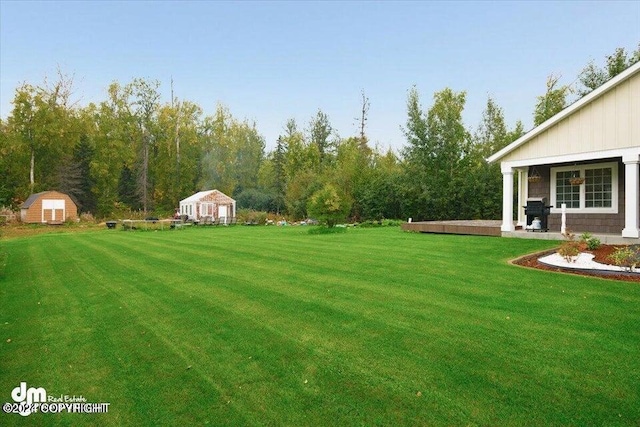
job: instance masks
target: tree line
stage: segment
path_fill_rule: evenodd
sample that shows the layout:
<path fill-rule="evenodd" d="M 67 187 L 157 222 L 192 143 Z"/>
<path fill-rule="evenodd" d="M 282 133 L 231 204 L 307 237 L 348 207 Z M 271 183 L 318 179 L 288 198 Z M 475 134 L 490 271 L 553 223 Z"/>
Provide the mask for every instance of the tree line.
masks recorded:
<path fill-rule="evenodd" d="M 486 157 L 520 137 L 524 132 L 521 121 L 511 129 L 506 126 L 502 109 L 489 96 L 480 123 L 473 129 L 465 128 L 462 119 L 467 93 L 446 88 L 434 94 L 430 108 L 424 109 L 416 87 L 407 91 L 407 120 L 403 127 L 407 145 L 398 153 L 371 147 L 366 130 L 370 102 L 363 91 L 360 105 L 357 134 L 341 138 L 331 124 L 330 118 L 321 109 L 304 125 L 288 119 L 272 151 L 265 151 L 265 142 L 254 122 L 238 119 L 221 103 L 212 115 L 204 115 L 200 105 L 172 96 L 169 103 L 161 103 L 160 83 L 139 78 L 123 85 L 115 81 L 109 87 L 104 101 L 83 106 L 74 101 L 74 79 L 59 72 L 56 81 L 33 85 L 26 82 L 16 89 L 11 114 L 0 122 L 0 205 L 17 208 L 31 193 L 54 189 L 72 195 L 81 212 L 89 212 L 100 218 L 123 214 L 130 210 L 171 214 L 181 199 L 201 189 L 215 188 L 235 198 L 239 207 L 272 212 L 299 220 L 324 208 L 355 220 L 391 218 L 438 219 L 486 219 L 500 217 L 502 180 L 499 165 L 487 165 Z M 558 84 L 560 77 L 551 75 L 547 82 L 547 89 L 534 106 L 534 122 L 536 126 L 566 107 L 572 95 L 583 96 L 640 59 L 640 47 L 629 56 L 622 48 L 607 57 L 604 69 L 590 62 L 579 76 L 580 89 Z"/>

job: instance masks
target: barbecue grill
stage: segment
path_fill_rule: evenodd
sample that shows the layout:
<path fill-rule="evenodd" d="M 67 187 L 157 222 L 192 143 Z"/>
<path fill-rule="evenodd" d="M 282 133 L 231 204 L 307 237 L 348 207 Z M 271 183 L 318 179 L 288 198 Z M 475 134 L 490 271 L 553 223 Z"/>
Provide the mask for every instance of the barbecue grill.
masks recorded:
<path fill-rule="evenodd" d="M 524 207 L 527 220 L 527 230 L 532 231 L 548 231 L 548 217 L 550 213 L 550 210 L 553 206 L 546 205 L 547 201 L 546 198 L 541 197 L 535 198 L 527 198 L 527 205 Z M 539 227 L 533 222 L 536 218 L 541 222 Z"/>

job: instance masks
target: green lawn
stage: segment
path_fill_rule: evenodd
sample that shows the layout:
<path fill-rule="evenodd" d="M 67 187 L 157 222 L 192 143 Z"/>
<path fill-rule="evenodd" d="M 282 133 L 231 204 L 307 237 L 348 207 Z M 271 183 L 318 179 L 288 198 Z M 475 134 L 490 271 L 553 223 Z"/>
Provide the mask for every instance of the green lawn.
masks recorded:
<path fill-rule="evenodd" d="M 91 402 L 110 402 L 109 414 L 64 414 L 0 415 L 0 424 L 199 425 L 540 425 L 638 425 L 640 421 L 640 285 L 523 269 L 507 264 L 508 259 L 553 245 L 544 241 L 404 233 L 398 229 L 350 229 L 344 234 L 309 235 L 305 228 L 235 227 L 156 232 L 101 231 L 33 236 L 0 242 L 7 255 L 5 272 L 0 279 L 0 401 L 11 402 L 11 390 L 21 382 L 46 389 L 49 395 L 81 395 Z"/>

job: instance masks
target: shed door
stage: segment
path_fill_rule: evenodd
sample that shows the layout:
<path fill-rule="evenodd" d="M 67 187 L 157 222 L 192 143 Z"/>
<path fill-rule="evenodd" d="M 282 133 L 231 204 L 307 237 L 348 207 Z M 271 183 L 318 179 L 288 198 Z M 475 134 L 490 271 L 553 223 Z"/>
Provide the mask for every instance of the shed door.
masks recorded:
<path fill-rule="evenodd" d="M 55 221 L 64 221 L 65 217 L 65 200 L 59 200 L 43 199 L 42 204 L 42 222 Z"/>
<path fill-rule="evenodd" d="M 218 208 L 218 218 L 228 217 L 227 216 L 227 206 L 221 205 L 219 205 Z"/>

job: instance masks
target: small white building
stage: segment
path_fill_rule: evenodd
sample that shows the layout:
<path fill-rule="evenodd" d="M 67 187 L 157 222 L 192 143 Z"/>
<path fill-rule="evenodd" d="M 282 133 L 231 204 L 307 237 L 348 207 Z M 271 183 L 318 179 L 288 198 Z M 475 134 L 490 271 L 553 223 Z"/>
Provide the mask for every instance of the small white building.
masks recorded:
<path fill-rule="evenodd" d="M 199 221 L 207 219 L 214 221 L 218 221 L 221 223 L 230 223 L 235 219 L 236 213 L 236 201 L 230 197 L 215 189 L 198 192 L 180 201 L 179 213 L 182 215 L 187 215 L 189 219 Z"/>

